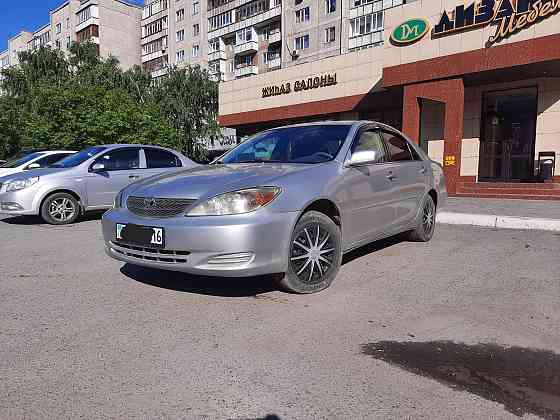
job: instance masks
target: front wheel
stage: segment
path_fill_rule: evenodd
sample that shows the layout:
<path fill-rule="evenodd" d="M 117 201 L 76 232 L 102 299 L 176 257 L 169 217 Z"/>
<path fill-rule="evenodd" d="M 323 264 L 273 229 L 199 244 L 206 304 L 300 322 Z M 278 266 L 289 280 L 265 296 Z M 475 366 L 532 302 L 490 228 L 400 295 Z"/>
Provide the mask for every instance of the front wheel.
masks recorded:
<path fill-rule="evenodd" d="M 339 271 L 342 257 L 341 234 L 340 228 L 328 217 L 322 213 L 311 211 L 304 214 L 298 222 L 291 236 L 288 266 L 288 270 L 279 281 L 281 287 L 294 293 L 306 294 L 318 292 L 330 286 Z"/>
<path fill-rule="evenodd" d="M 79 204 L 75 197 L 67 193 L 56 193 L 46 198 L 41 207 L 41 216 L 45 222 L 55 225 L 62 225 L 74 223 L 79 216 L 79 210 L 80 212 Z"/>
<path fill-rule="evenodd" d="M 435 228 L 436 218 L 436 207 L 432 197 L 429 194 L 424 201 L 421 212 L 421 217 L 420 222 L 416 229 L 410 232 L 408 236 L 409 240 L 416 242 L 426 242 L 430 241 L 433 236 Z"/>

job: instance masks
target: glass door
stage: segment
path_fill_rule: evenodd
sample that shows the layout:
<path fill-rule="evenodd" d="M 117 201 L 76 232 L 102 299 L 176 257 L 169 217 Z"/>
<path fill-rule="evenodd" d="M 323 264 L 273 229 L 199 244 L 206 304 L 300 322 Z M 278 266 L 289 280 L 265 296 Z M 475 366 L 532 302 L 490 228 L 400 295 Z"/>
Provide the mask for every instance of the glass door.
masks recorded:
<path fill-rule="evenodd" d="M 488 92 L 483 95 L 482 126 L 480 144 L 479 181 L 500 181 L 504 182 L 529 181 L 534 177 L 534 149 L 536 130 L 537 106 L 537 87 L 494 92 Z"/>

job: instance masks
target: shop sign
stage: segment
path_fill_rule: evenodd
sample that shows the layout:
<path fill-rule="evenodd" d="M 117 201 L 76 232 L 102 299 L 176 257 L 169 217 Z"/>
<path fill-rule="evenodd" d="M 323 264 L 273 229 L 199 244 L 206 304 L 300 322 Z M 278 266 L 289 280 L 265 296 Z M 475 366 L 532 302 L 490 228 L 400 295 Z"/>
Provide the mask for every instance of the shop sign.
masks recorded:
<path fill-rule="evenodd" d="M 466 6 L 462 5 L 457 6 L 452 14 L 444 11 L 439 22 L 434 28 L 433 36 L 442 36 L 459 31 L 496 23 L 496 33 L 488 39 L 488 45 L 494 44 L 555 14 L 560 11 L 560 0 L 519 0 L 515 1 L 509 0 L 482 0 Z"/>
<path fill-rule="evenodd" d="M 410 19 L 395 28 L 391 34 L 391 41 L 396 44 L 402 45 L 406 45 L 411 44 L 421 39 L 428 33 L 430 28 L 429 24 L 426 20 L 422 19 Z"/>
<path fill-rule="evenodd" d="M 448 155 L 444 157 L 444 162 L 445 166 L 455 166 L 456 164 L 456 157 L 453 155 Z"/>
<path fill-rule="evenodd" d="M 332 86 L 337 84 L 337 74 L 333 72 L 333 74 L 311 77 L 293 82 L 288 82 L 278 85 L 269 86 L 262 89 L 262 98 L 287 94 L 300 91 L 320 88 L 328 86 Z"/>
<path fill-rule="evenodd" d="M 440 37 L 471 29 L 480 28 L 490 25 L 496 26 L 496 32 L 488 39 L 487 46 L 491 46 L 522 30 L 530 27 L 560 12 L 560 0 L 480 0 L 467 5 L 458 5 L 452 12 L 444 11 L 432 32 L 432 38 Z M 422 26 L 416 22 L 422 19 L 411 19 L 398 26 L 391 35 L 391 40 L 398 45 L 407 45 L 422 38 L 425 34 L 421 33 Z"/>

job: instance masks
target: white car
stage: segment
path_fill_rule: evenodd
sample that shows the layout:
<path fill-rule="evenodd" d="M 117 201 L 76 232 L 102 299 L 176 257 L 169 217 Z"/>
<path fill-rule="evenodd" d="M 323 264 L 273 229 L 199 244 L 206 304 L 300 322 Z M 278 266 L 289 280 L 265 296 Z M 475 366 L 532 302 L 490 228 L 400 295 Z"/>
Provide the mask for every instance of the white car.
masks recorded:
<path fill-rule="evenodd" d="M 14 159 L 0 165 L 0 177 L 15 174 L 23 171 L 35 169 L 45 168 L 60 160 L 76 153 L 75 151 L 65 151 L 60 150 L 56 151 L 44 151 L 31 153 Z"/>

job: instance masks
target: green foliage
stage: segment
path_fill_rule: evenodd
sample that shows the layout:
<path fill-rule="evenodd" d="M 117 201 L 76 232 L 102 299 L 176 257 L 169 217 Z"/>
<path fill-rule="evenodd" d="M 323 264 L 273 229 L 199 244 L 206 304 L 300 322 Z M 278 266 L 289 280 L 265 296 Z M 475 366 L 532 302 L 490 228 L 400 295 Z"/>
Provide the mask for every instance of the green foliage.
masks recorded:
<path fill-rule="evenodd" d="M 210 79 L 208 72 L 197 66 L 184 69 L 170 69 L 169 74 L 156 82 L 152 81 L 150 74 L 138 67 L 125 71 L 121 70 L 115 58 L 99 59 L 94 43 L 72 44 L 68 57 L 59 51 L 45 48 L 19 54 L 20 64 L 3 71 L 0 80 L 0 157 L 7 157 L 23 149 L 37 148 L 66 149 L 78 150 L 91 145 L 114 143 L 132 143 L 155 144 L 174 148 L 197 160 L 204 159 L 206 152 L 202 139 L 216 137 L 219 133 L 217 122 L 217 84 Z"/>

